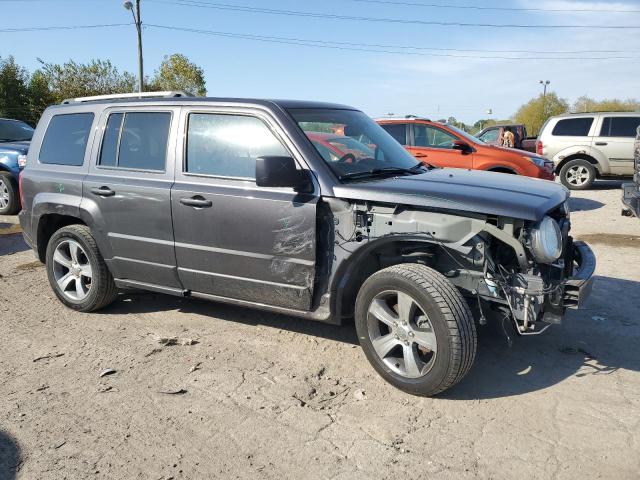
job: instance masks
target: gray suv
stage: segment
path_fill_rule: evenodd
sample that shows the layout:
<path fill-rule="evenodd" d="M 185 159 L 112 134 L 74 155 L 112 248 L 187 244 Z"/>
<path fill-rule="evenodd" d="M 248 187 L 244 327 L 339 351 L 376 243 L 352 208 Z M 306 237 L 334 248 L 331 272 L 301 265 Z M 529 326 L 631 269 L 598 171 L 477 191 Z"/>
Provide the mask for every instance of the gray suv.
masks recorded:
<path fill-rule="evenodd" d="M 20 220 L 26 240 L 46 267 L 50 285 L 62 303 L 73 309 L 88 313 L 111 304 L 121 289 L 141 289 L 244 306 L 336 324 L 353 317 L 359 340 L 370 363 L 388 382 L 412 394 L 434 395 L 458 383 L 470 369 L 476 353 L 476 323 L 510 322 L 518 335 L 535 335 L 561 320 L 567 307 L 577 308 L 589 293 L 596 260 L 588 245 L 571 239 L 567 189 L 555 183 L 493 173 L 423 167 L 366 114 L 347 106 L 313 102 L 235 99 L 186 98 L 179 94 L 166 93 L 137 99 L 120 97 L 73 99 L 47 109 L 38 124 L 21 179 L 23 204 Z"/>

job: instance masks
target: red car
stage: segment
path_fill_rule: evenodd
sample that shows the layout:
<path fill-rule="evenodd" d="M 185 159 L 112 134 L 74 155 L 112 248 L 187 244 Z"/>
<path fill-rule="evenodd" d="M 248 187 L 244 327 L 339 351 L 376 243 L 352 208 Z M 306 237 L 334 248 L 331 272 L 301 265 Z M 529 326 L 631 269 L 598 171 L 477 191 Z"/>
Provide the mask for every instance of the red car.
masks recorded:
<path fill-rule="evenodd" d="M 379 124 L 420 161 L 439 167 L 445 167 L 484 170 L 505 173 L 516 174 L 548 180 L 554 180 L 554 163 L 541 156 L 528 152 L 486 144 L 475 137 L 453 126 L 424 119 L 411 117 L 394 119 L 388 118 L 377 120 Z"/>

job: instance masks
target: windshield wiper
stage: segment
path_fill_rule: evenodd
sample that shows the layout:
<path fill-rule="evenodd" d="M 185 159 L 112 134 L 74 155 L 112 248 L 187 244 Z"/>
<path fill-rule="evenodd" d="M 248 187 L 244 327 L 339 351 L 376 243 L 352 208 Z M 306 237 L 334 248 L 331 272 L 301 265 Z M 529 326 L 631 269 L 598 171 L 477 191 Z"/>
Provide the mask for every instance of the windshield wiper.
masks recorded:
<path fill-rule="evenodd" d="M 423 167 L 423 164 L 419 163 L 409 168 L 397 167 L 392 167 L 376 168 L 364 171 L 356 172 L 350 172 L 339 176 L 339 180 L 349 180 L 365 178 L 389 174 L 408 174 L 413 175 L 418 173 L 418 167 Z"/>

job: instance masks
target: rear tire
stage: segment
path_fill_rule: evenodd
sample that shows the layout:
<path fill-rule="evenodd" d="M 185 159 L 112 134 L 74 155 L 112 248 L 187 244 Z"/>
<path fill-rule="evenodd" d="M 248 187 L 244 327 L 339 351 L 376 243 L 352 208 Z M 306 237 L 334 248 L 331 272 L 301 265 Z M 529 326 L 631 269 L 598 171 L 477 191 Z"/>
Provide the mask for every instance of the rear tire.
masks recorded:
<path fill-rule="evenodd" d="M 560 179 L 562 184 L 571 190 L 585 190 L 591 188 L 596 178 L 596 169 L 589 161 L 581 158 L 568 161 L 560 170 Z"/>
<path fill-rule="evenodd" d="M 57 230 L 49 241 L 46 254 L 46 269 L 50 285 L 62 303 L 72 309 L 83 312 L 89 312 L 101 309 L 113 302 L 117 295 L 118 290 L 104 260 L 88 227 L 84 225 L 70 225 Z"/>
<path fill-rule="evenodd" d="M 387 382 L 408 393 L 425 396 L 435 395 L 457 384 L 469 371 L 474 361 L 477 345 L 476 330 L 472 314 L 467 303 L 458 290 L 444 276 L 427 266 L 416 264 L 401 264 L 378 271 L 365 281 L 357 296 L 355 314 L 355 322 L 360 343 L 367 358 L 374 368 Z"/>
<path fill-rule="evenodd" d="M 20 200 L 17 187 L 11 174 L 7 172 L 0 172 L 0 215 L 14 215 L 21 209 Z"/>

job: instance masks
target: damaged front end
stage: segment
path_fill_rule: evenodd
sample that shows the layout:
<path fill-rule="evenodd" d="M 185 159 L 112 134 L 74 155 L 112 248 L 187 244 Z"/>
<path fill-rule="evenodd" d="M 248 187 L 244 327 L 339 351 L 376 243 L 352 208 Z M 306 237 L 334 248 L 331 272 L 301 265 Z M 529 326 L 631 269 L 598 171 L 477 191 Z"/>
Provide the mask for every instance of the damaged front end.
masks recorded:
<path fill-rule="evenodd" d="M 568 207 L 563 204 L 545 216 L 542 221 L 534 222 L 494 216 L 428 211 L 400 205 L 388 206 L 368 203 L 335 201 L 331 206 L 335 226 L 334 271 L 341 271 L 341 265 L 358 255 L 356 271 L 347 271 L 341 280 L 348 286 L 350 278 L 359 275 L 364 278 L 376 270 L 398 263 L 422 263 L 440 272 L 459 289 L 475 309 L 480 325 L 495 316 L 511 320 L 518 335 L 535 335 L 560 322 L 566 309 L 580 307 L 590 292 L 595 268 L 595 256 L 586 244 L 574 241 L 569 234 L 570 224 Z"/>

